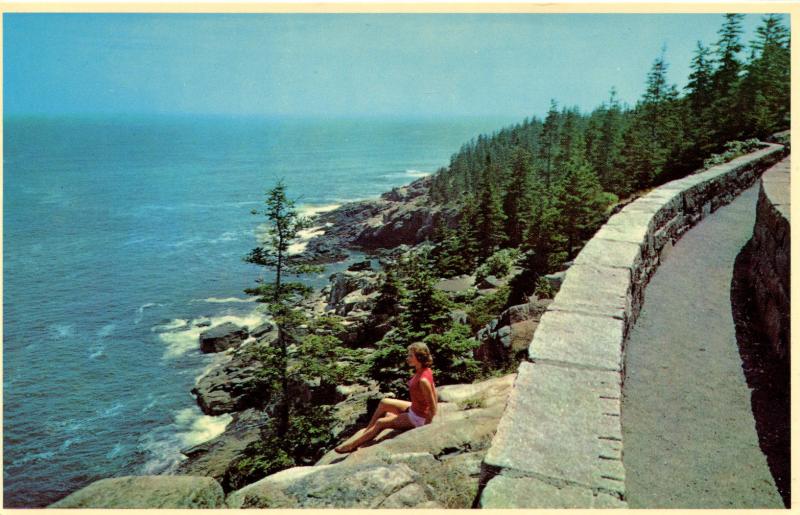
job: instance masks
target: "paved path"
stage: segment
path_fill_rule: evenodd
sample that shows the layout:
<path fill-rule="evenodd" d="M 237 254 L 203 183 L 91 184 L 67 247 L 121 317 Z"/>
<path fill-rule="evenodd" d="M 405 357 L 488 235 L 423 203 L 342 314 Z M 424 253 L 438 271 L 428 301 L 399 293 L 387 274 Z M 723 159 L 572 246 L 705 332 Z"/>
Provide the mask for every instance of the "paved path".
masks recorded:
<path fill-rule="evenodd" d="M 719 508 L 784 507 L 759 445 L 751 408 L 751 397 L 742 368 L 731 310 L 730 288 L 735 257 L 752 235 L 758 186 L 754 186 L 690 230 L 669 252 L 646 289 L 644 307 L 631 334 L 626 353 L 626 377 L 623 393 L 622 423 L 626 474 L 626 497 L 630 508 Z"/>

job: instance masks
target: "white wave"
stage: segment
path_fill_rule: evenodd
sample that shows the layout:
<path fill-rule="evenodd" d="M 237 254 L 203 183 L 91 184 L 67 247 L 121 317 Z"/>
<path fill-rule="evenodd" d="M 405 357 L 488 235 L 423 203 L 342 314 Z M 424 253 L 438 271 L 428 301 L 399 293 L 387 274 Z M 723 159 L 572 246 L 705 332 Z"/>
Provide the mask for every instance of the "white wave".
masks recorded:
<path fill-rule="evenodd" d="M 48 451 L 46 452 L 27 454 L 19 459 L 14 461 L 13 465 L 17 466 L 31 462 L 36 461 L 42 461 L 47 460 L 51 458 L 56 454 L 52 451 Z"/>
<path fill-rule="evenodd" d="M 97 331 L 97 336 L 103 338 L 107 337 L 112 334 L 116 327 L 116 324 L 112 323 L 110 323 L 105 325 Z"/>
<path fill-rule="evenodd" d="M 61 338 L 68 338 L 74 336 L 75 332 L 74 325 L 70 324 L 53 324 L 50 329 L 54 333 L 56 337 Z"/>
<path fill-rule="evenodd" d="M 140 410 L 140 413 L 144 413 L 155 407 L 157 403 L 157 399 L 154 399 L 150 396 L 147 397 L 152 400 Z"/>
<path fill-rule="evenodd" d="M 139 238 L 136 238 L 130 239 L 124 242 L 123 245 L 124 246 L 136 245 L 149 241 L 153 239 L 152 237 L 143 237 Z"/>
<path fill-rule="evenodd" d="M 98 413 L 98 418 L 108 417 L 113 416 L 119 413 L 124 407 L 124 403 L 120 402 L 116 402 L 111 406 L 103 410 Z"/>
<path fill-rule="evenodd" d="M 241 326 L 246 326 L 252 329 L 263 323 L 267 320 L 266 315 L 255 311 L 249 314 L 241 316 L 231 315 L 227 315 L 206 319 L 211 322 L 211 326 L 205 327 L 197 327 L 195 320 L 188 329 L 182 331 L 164 332 L 159 334 L 159 338 L 168 346 L 162 358 L 167 359 L 179 357 L 194 349 L 199 349 L 199 337 L 201 333 L 206 331 L 212 327 L 228 322 Z"/>
<path fill-rule="evenodd" d="M 178 412 L 175 417 L 175 424 L 179 430 L 178 435 L 183 446 L 192 446 L 209 440 L 221 434 L 232 420 L 231 414 L 225 414 L 218 416 L 213 416 L 203 415 L 198 408 L 186 408 Z"/>
<path fill-rule="evenodd" d="M 416 178 L 425 177 L 431 175 L 431 173 L 430 172 L 426 172 L 413 169 L 409 169 L 405 171 L 405 175 L 413 177 L 418 177 Z"/>
<path fill-rule="evenodd" d="M 169 331 L 180 328 L 184 327 L 188 324 L 188 320 L 184 319 L 174 319 L 169 322 L 165 324 L 156 325 L 151 328 L 151 331 L 156 332 L 160 332 Z"/>
<path fill-rule="evenodd" d="M 135 318 L 134 323 L 137 324 L 141 322 L 143 318 L 144 312 L 146 309 L 163 305 L 158 303 L 147 303 L 137 308 L 136 313 L 137 313 Z"/>
<path fill-rule="evenodd" d="M 61 446 L 60 447 L 60 451 L 62 451 L 66 450 L 70 447 L 75 443 L 82 441 L 83 439 L 79 437 L 74 437 L 76 438 L 69 438 L 63 442 Z"/>
<path fill-rule="evenodd" d="M 246 298 L 230 297 L 224 298 L 211 297 L 204 299 L 194 299 L 190 302 L 196 302 L 219 303 L 238 303 L 255 302 L 257 299 L 254 297 Z"/>
<path fill-rule="evenodd" d="M 89 356 L 89 360 L 93 360 L 104 355 L 105 346 L 100 345 L 89 350 L 93 350 Z"/>
<path fill-rule="evenodd" d="M 298 241 L 290 245 L 288 249 L 289 254 L 299 254 L 305 251 L 309 241 L 313 238 L 325 234 L 324 228 L 320 226 L 315 226 L 298 232 Z"/>
<path fill-rule="evenodd" d="M 118 443 L 113 446 L 113 448 L 104 456 L 108 459 L 112 459 L 119 455 L 123 452 L 124 448 L 124 446 L 120 443 Z"/>
<path fill-rule="evenodd" d="M 332 211 L 340 207 L 342 205 L 337 203 L 331 203 L 333 204 L 315 205 L 302 205 L 298 206 L 297 210 L 300 215 L 308 217 L 313 217 L 320 214 Z"/>

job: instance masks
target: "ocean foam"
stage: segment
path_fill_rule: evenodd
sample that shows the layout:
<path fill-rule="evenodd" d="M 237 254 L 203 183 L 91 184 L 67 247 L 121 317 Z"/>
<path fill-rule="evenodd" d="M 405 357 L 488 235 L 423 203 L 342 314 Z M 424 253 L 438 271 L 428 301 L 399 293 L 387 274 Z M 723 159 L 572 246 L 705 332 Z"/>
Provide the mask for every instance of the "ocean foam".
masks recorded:
<path fill-rule="evenodd" d="M 70 324 L 53 324 L 50 329 L 54 333 L 56 337 L 61 338 L 68 338 L 74 336 L 75 330 L 74 325 Z"/>
<path fill-rule="evenodd" d="M 198 408 L 186 408 L 178 412 L 175 417 L 175 424 L 179 430 L 178 435 L 183 446 L 187 447 L 196 445 L 209 440 L 221 434 L 232 420 L 232 416 L 229 414 L 214 416 L 203 415 Z"/>
<path fill-rule="evenodd" d="M 316 205 L 302 205 L 298 206 L 297 210 L 300 215 L 308 217 L 313 217 L 318 215 L 322 213 L 333 211 L 339 208 L 342 204 L 332 203 L 334 204 Z"/>
<path fill-rule="evenodd" d="M 158 336 L 163 342 L 167 344 L 167 348 L 164 353 L 163 358 L 168 359 L 180 357 L 188 352 L 199 348 L 199 337 L 201 333 L 206 331 L 212 327 L 228 322 L 241 326 L 246 326 L 250 329 L 257 327 L 267 320 L 266 316 L 258 311 L 254 311 L 249 314 L 241 316 L 231 315 L 227 315 L 210 318 L 211 326 L 207 327 L 196 327 L 197 321 L 193 321 L 190 328 L 182 331 L 163 332 Z"/>
<path fill-rule="evenodd" d="M 155 303 L 147 303 L 137 308 L 136 313 L 137 313 L 135 318 L 134 323 L 137 324 L 141 322 L 143 318 L 144 312 L 146 309 L 158 306 L 161 306 L 161 304 Z"/>
<path fill-rule="evenodd" d="M 88 358 L 91 360 L 95 360 L 95 359 L 104 355 L 105 347 L 106 346 L 101 345 L 99 346 L 93 347 L 89 350 L 93 350 L 92 351 Z"/>
<path fill-rule="evenodd" d="M 219 303 L 238 303 L 255 302 L 257 299 L 254 297 L 246 298 L 230 297 L 224 298 L 211 297 L 204 299 L 194 299 L 190 302 L 196 302 Z"/>
<path fill-rule="evenodd" d="M 101 338 L 104 338 L 110 336 L 114 331 L 116 327 L 116 324 L 112 323 L 110 323 L 105 325 L 97 331 L 97 336 Z"/>
<path fill-rule="evenodd" d="M 156 325 L 151 328 L 151 331 L 156 332 L 160 332 L 169 331 L 183 327 L 184 327 L 188 324 L 188 320 L 184 319 L 173 319 L 173 320 L 165 324 Z"/>
<path fill-rule="evenodd" d="M 425 172 L 413 169 L 409 169 L 405 171 L 405 175 L 418 178 L 422 177 L 426 177 L 432 174 L 429 172 Z"/>
<path fill-rule="evenodd" d="M 298 232 L 298 241 L 290 245 L 288 249 L 289 254 L 299 254 L 305 251 L 309 241 L 313 238 L 325 234 L 325 229 L 321 226 L 316 226 Z"/>
<path fill-rule="evenodd" d="M 124 450 L 124 446 L 120 443 L 116 443 L 113 447 L 105 456 L 108 459 L 112 459 L 116 457 L 121 454 Z"/>

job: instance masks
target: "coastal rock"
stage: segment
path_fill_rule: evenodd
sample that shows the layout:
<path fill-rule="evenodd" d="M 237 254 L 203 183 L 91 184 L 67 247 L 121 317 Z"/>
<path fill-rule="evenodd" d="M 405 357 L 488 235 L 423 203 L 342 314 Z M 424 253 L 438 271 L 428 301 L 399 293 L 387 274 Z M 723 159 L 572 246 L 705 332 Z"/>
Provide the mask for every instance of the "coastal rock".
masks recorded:
<path fill-rule="evenodd" d="M 477 494 L 480 476 L 480 464 L 490 443 L 506 405 L 515 377 L 511 375 L 474 384 L 444 386 L 437 389 L 440 398 L 439 411 L 431 424 L 404 432 L 385 430 L 373 443 L 344 456 L 329 452 L 313 467 L 296 468 L 267 478 L 249 491 L 243 489 L 228 498 L 235 501 L 230 507 L 241 507 L 239 493 L 255 502 L 256 491 L 267 491 L 267 497 L 280 490 L 283 501 L 289 496 L 296 507 L 304 506 L 307 495 L 318 496 L 312 485 L 323 479 L 330 481 L 331 490 L 344 489 L 349 493 L 339 498 L 338 507 L 362 507 L 369 506 L 415 508 L 470 508 Z M 385 489 L 360 483 L 359 489 L 369 487 L 369 492 L 357 493 L 338 483 L 365 471 L 394 478 L 400 464 L 411 471 L 403 481 L 397 481 L 395 490 L 388 495 Z M 320 479 L 310 481 L 313 476 Z"/>
<path fill-rule="evenodd" d="M 265 322 L 254 329 L 250 332 L 250 336 L 258 339 L 266 336 L 270 333 L 274 331 L 276 328 L 274 324 L 270 322 Z"/>
<path fill-rule="evenodd" d="M 239 345 L 249 337 L 247 328 L 238 326 L 230 322 L 226 322 L 201 333 L 199 337 L 200 341 L 200 348 L 203 353 L 211 353 L 220 352 Z"/>
<path fill-rule="evenodd" d="M 540 320 L 552 300 L 535 298 L 528 303 L 510 307 L 499 316 L 478 332 L 477 339 L 481 342 L 479 347 L 474 350 L 474 358 L 487 363 L 502 364 L 518 353 L 527 349 Z"/>
<path fill-rule="evenodd" d="M 255 409 L 248 409 L 241 412 L 234 413 L 233 419 L 224 432 L 211 440 L 181 451 L 188 458 L 179 465 L 176 472 L 182 475 L 211 477 L 220 482 L 224 490 L 228 490 L 225 479 L 226 473 L 231 463 L 241 456 L 247 445 L 261 438 L 261 428 L 268 423 L 269 417 L 263 411 Z"/>
<path fill-rule="evenodd" d="M 429 501 L 429 492 L 419 481 L 419 476 L 405 464 L 390 465 L 374 463 L 356 466 L 342 467 L 333 466 L 321 467 L 301 467 L 285 470 L 234 492 L 228 497 L 227 504 L 229 508 L 262 508 L 283 507 L 316 508 L 410 508 Z"/>
<path fill-rule="evenodd" d="M 372 265 L 371 260 L 366 260 L 364 261 L 356 262 L 349 266 L 347 270 L 350 271 L 372 271 Z"/>
<path fill-rule="evenodd" d="M 192 391 L 202 411 L 207 415 L 218 415 L 265 405 L 268 400 L 264 396 L 264 391 L 260 387 L 256 375 L 258 368 L 258 364 L 254 357 L 246 353 L 240 353 L 229 360 L 214 367 L 198 379 Z"/>
<path fill-rule="evenodd" d="M 370 271 L 347 271 L 331 275 L 330 280 L 330 292 L 328 298 L 328 310 L 336 310 L 343 299 L 349 294 L 359 290 L 365 295 L 373 292 L 379 280 L 378 273 Z"/>
<path fill-rule="evenodd" d="M 357 290 L 348 294 L 339 301 L 335 308 L 335 313 L 341 316 L 346 315 L 353 311 L 358 310 L 367 312 L 372 310 L 376 304 L 377 300 L 379 296 L 379 292 L 374 292 L 368 295 L 364 295 L 363 290 Z"/>
<path fill-rule="evenodd" d="M 308 243 L 302 257 L 304 261 L 315 263 L 331 262 L 343 259 L 347 256 L 343 249 L 356 248 L 373 250 L 391 248 L 404 244 L 416 245 L 433 237 L 434 227 L 443 225 L 454 227 L 458 218 L 458 210 L 454 208 L 434 205 L 430 201 L 428 194 L 431 182 L 431 177 L 425 177 L 401 188 L 396 188 L 377 199 L 348 203 L 332 211 L 319 215 L 314 223 L 326 225 L 325 234 L 312 238 Z"/>
<path fill-rule="evenodd" d="M 491 275 L 482 279 L 477 283 L 477 287 L 479 290 L 494 289 L 500 288 L 501 286 L 505 285 L 507 281 Z"/>
<path fill-rule="evenodd" d="M 217 481 L 208 477 L 178 476 L 132 476 L 104 479 L 94 482 L 48 507 L 53 508 L 95 508 L 112 509 L 135 508 L 143 509 L 150 508 L 169 508 L 174 509 L 197 508 L 221 508 L 225 506 L 223 489 Z"/>

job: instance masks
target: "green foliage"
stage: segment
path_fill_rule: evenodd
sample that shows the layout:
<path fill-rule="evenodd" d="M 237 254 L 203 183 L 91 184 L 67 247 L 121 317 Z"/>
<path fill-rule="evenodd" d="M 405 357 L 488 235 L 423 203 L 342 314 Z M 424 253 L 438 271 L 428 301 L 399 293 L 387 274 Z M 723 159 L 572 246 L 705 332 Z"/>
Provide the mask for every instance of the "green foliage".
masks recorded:
<path fill-rule="evenodd" d="M 586 161 L 580 160 L 574 160 L 568 163 L 565 176 L 562 180 L 557 198 L 557 205 L 561 215 L 557 222 L 560 227 L 560 233 L 566 236 L 566 252 L 568 260 L 573 258 L 576 252 L 576 245 L 596 230 L 602 222 L 608 196 L 604 196 L 597 177 Z"/>
<path fill-rule="evenodd" d="M 712 154 L 712 156 L 704 160 L 704 170 L 718 165 L 723 164 L 743 155 L 747 154 L 759 149 L 763 146 L 758 139 L 750 139 L 745 141 L 730 141 L 725 144 L 725 151 L 720 154 Z"/>
<path fill-rule="evenodd" d="M 486 399 L 483 397 L 474 396 L 476 397 L 470 397 L 457 402 L 457 406 L 462 410 L 466 410 L 484 408 L 486 407 Z"/>
<path fill-rule="evenodd" d="M 553 288 L 550 282 L 543 277 L 539 277 L 536 282 L 534 293 L 538 298 L 545 299 L 550 299 L 554 298 L 556 292 Z"/>
<path fill-rule="evenodd" d="M 511 291 L 509 286 L 504 286 L 491 293 L 478 297 L 473 303 L 467 312 L 467 319 L 469 326 L 473 333 L 481 329 L 493 319 L 497 317 L 502 311 L 508 307 L 508 302 Z"/>
<path fill-rule="evenodd" d="M 262 428 L 262 438 L 247 445 L 241 455 L 230 464 L 223 477 L 222 483 L 225 491 L 232 491 L 259 480 L 273 473 L 295 466 L 312 464 L 333 447 L 331 406 L 304 406 L 302 412 L 295 407 L 290 414 L 291 423 L 283 436 L 277 436 L 278 428 L 277 422 L 272 420 Z"/>
<path fill-rule="evenodd" d="M 403 335 L 396 328 L 386 334 L 383 339 L 377 342 L 375 352 L 370 356 L 368 372 L 370 376 L 381 384 L 381 389 L 387 391 L 402 392 L 409 375 L 406 363 L 407 353 L 407 346 L 413 341 Z"/>
<path fill-rule="evenodd" d="M 489 276 L 503 277 L 510 273 L 511 269 L 516 263 L 520 256 L 519 249 L 501 249 L 493 254 L 481 265 L 476 270 L 476 283 Z"/>
<path fill-rule="evenodd" d="M 404 263 L 406 274 L 404 281 L 404 288 L 406 292 L 402 300 L 401 304 L 404 309 L 400 317 L 400 323 L 399 327 L 404 334 L 411 337 L 418 334 L 440 333 L 445 331 L 450 325 L 450 311 L 452 304 L 445 293 L 435 288 L 436 279 L 431 272 L 431 263 L 424 254 L 411 254 Z"/>
<path fill-rule="evenodd" d="M 403 296 L 403 291 L 402 286 L 393 267 L 387 266 L 384 270 L 384 272 L 379 291 L 379 295 L 373 312 L 377 314 L 396 314 Z"/>
<path fill-rule="evenodd" d="M 454 324 L 449 330 L 441 334 L 431 334 L 423 340 L 428 346 L 434 358 L 433 370 L 438 384 L 470 383 L 480 374 L 480 363 L 473 358 L 472 351 L 480 344 L 473 337 L 469 326 L 461 324 Z"/>

